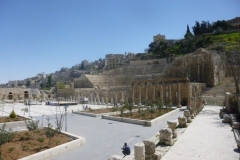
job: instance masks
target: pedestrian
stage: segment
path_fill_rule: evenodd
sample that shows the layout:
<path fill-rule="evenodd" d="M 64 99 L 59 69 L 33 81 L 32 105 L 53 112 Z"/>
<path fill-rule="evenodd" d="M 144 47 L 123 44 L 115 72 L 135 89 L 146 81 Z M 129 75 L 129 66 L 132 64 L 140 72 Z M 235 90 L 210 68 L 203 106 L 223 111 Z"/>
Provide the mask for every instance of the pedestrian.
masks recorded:
<path fill-rule="evenodd" d="M 126 155 L 130 155 L 131 153 L 130 147 L 126 144 L 128 143 L 124 143 L 123 148 L 121 148 L 122 150 L 123 155 L 124 153 L 124 158 Z"/>

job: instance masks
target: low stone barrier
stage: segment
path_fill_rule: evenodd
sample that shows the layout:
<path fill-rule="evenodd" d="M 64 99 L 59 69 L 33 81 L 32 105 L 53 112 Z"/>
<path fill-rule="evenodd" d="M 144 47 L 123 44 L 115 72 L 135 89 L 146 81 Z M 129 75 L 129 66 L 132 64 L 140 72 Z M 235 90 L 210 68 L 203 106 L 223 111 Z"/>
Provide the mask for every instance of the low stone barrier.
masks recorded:
<path fill-rule="evenodd" d="M 79 112 L 73 111 L 72 113 L 86 116 L 95 117 L 100 117 L 104 115 L 111 116 L 120 114 L 120 111 L 112 112 L 102 113 L 98 114 L 86 112 Z M 132 112 L 137 112 L 138 110 L 137 109 L 133 109 Z M 124 111 L 124 113 L 129 113 L 129 110 L 125 110 L 127 111 Z"/>
<path fill-rule="evenodd" d="M 103 115 L 99 114 L 96 114 L 84 112 L 72 112 L 72 113 L 86 116 L 95 117 L 101 117 Z"/>
<path fill-rule="evenodd" d="M 173 115 L 176 113 L 180 112 L 179 108 L 176 108 L 176 109 L 159 117 L 154 119 L 150 121 L 145 120 L 141 120 L 128 118 L 116 117 L 114 116 L 102 115 L 102 119 L 106 119 L 111 120 L 123 122 L 135 124 L 147 126 L 152 126 L 160 122 L 164 119 Z"/>
<path fill-rule="evenodd" d="M 35 154 L 19 159 L 20 160 L 44 160 L 49 159 L 55 156 L 68 151 L 73 149 L 84 144 L 85 144 L 86 141 L 85 138 L 72 134 L 62 131 L 62 134 L 64 134 L 75 140 L 73 140 L 71 141 L 61 145 L 51 148 Z"/>
<path fill-rule="evenodd" d="M 21 128 L 26 127 L 25 121 L 17 121 L 13 122 L 6 122 L 6 126 L 5 129 L 9 129 L 12 128 L 14 130 L 18 129 L 16 128 Z M 38 120 L 32 119 L 28 119 L 27 117 L 19 116 L 20 117 L 27 118 L 25 119 L 36 121 Z M 4 123 L 0 123 L 0 129 L 2 127 Z"/>

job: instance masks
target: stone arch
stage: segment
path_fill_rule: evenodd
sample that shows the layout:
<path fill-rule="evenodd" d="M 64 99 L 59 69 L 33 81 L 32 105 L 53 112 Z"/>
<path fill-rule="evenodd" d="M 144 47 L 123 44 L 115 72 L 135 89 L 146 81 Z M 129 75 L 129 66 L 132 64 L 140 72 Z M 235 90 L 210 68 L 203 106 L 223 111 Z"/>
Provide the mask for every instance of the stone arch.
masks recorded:
<path fill-rule="evenodd" d="M 9 91 L 8 98 L 10 100 L 14 99 L 13 98 L 13 94 L 10 92 Z"/>
<path fill-rule="evenodd" d="M 25 91 L 24 94 L 24 99 L 28 99 L 29 98 L 29 94 L 28 91 Z"/>

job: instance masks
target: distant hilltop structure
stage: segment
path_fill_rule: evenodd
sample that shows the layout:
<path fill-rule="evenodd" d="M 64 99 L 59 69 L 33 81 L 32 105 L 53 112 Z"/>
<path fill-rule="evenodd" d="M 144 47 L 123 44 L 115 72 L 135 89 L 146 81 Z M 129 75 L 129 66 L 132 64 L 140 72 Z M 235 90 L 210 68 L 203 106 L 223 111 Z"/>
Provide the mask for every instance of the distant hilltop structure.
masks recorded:
<path fill-rule="evenodd" d="M 231 26 L 230 30 L 239 30 L 240 28 L 240 17 L 238 17 L 225 21 L 228 22 Z"/>
<path fill-rule="evenodd" d="M 170 46 L 171 46 L 175 44 L 175 43 L 180 41 L 182 39 L 166 39 L 166 36 L 164 35 L 158 34 L 155 36 L 153 36 L 153 42 L 165 41 L 169 47 Z"/>

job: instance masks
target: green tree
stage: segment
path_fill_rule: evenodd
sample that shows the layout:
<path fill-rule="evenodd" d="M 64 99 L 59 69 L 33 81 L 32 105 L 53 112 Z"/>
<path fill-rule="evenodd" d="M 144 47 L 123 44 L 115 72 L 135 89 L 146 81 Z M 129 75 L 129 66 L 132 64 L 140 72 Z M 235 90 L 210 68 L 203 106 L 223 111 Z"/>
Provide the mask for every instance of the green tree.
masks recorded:
<path fill-rule="evenodd" d="M 30 86 L 31 82 L 28 78 L 26 82 L 26 87 L 28 88 Z"/>
<path fill-rule="evenodd" d="M 192 37 L 192 33 L 190 32 L 189 25 L 187 25 L 187 30 L 185 35 L 184 36 L 185 39 L 190 39 Z"/>
<path fill-rule="evenodd" d="M 200 23 L 197 21 L 195 21 L 195 26 L 192 27 L 194 35 L 200 35 L 201 33 L 200 27 Z"/>
<path fill-rule="evenodd" d="M 64 89 L 65 88 L 65 84 L 60 82 L 58 82 L 56 86 L 57 86 L 57 89 Z"/>
<path fill-rule="evenodd" d="M 83 60 L 80 67 L 80 70 L 85 70 L 85 66 Z"/>
<path fill-rule="evenodd" d="M 47 83 L 47 87 L 52 87 L 52 76 L 50 74 L 48 77 Z"/>

